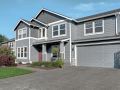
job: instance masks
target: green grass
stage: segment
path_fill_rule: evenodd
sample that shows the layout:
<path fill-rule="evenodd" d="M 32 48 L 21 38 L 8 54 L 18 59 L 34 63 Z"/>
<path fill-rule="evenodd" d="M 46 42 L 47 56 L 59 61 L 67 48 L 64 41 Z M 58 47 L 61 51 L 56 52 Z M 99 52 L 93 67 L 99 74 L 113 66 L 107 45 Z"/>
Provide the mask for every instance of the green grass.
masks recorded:
<path fill-rule="evenodd" d="M 6 67 L 4 68 L 0 68 L 0 79 L 11 77 L 22 75 L 32 73 L 32 71 L 30 70 L 22 69 L 14 67 Z"/>

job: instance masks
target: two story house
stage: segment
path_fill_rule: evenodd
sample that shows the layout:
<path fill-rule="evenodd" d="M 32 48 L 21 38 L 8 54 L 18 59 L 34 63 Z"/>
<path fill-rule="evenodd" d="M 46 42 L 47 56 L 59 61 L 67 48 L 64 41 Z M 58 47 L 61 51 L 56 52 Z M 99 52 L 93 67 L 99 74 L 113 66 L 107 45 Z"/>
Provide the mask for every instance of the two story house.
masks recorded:
<path fill-rule="evenodd" d="M 17 62 L 30 63 L 37 61 L 51 61 L 53 56 L 52 48 L 55 47 L 59 48 L 60 57 L 65 61 L 63 62 L 67 65 L 82 66 L 105 67 L 110 67 L 114 68 L 115 66 L 119 64 L 115 62 L 115 54 L 119 52 L 120 52 L 120 9 L 113 10 L 86 17 L 75 19 L 70 18 L 61 14 L 60 14 L 46 9 L 42 9 L 34 19 L 33 17 L 30 21 L 22 19 L 17 25 L 14 30 L 16 34 L 15 45 L 15 49 L 17 60 L 16 59 Z"/>

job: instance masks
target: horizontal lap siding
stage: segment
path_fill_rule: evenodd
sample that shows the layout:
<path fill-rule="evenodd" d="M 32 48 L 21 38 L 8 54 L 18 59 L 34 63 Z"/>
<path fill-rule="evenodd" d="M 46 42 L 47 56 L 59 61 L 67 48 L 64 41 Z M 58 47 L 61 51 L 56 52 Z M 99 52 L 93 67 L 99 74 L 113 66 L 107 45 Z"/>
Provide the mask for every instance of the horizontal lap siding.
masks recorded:
<path fill-rule="evenodd" d="M 99 38 L 107 37 L 114 36 L 116 35 L 115 30 L 116 32 L 115 18 L 116 17 L 106 17 L 108 18 L 104 18 L 104 34 L 100 34 L 92 35 L 84 36 L 84 23 L 81 23 L 77 25 L 76 26 L 77 29 L 75 29 L 73 40 L 77 40 L 80 39 L 78 40 L 86 39 Z"/>
<path fill-rule="evenodd" d="M 17 59 L 18 63 L 20 61 L 25 62 L 29 62 L 29 39 L 24 39 L 26 40 L 22 40 L 16 41 L 16 56 L 17 54 L 17 48 L 20 47 L 27 46 L 27 59 Z"/>

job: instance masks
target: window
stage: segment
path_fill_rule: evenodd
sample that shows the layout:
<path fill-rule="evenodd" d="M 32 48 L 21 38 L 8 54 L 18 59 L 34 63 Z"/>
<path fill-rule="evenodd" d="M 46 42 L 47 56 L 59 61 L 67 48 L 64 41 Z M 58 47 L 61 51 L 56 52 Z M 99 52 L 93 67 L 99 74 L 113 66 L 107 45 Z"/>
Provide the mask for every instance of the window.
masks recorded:
<path fill-rule="evenodd" d="M 88 22 L 87 24 L 86 22 L 86 28 L 85 26 L 86 30 L 86 34 L 90 34 L 93 33 L 93 23 L 92 22 Z"/>
<path fill-rule="evenodd" d="M 102 20 L 99 20 L 95 21 L 95 33 L 103 32 L 103 25 Z"/>
<path fill-rule="evenodd" d="M 27 47 L 24 47 L 24 57 L 27 57 Z"/>
<path fill-rule="evenodd" d="M 89 22 L 85 23 L 84 33 L 85 32 L 84 34 L 86 35 L 90 35 L 101 34 L 105 31 L 103 30 L 104 26 L 104 23 L 103 22 L 105 21 L 101 20 L 95 20 L 97 21 Z"/>
<path fill-rule="evenodd" d="M 27 37 L 27 30 L 25 29 L 23 29 L 23 38 Z"/>
<path fill-rule="evenodd" d="M 45 37 L 45 28 L 41 29 L 43 30 L 43 37 Z"/>
<path fill-rule="evenodd" d="M 65 33 L 65 24 L 61 24 L 60 27 L 60 35 L 66 34 Z"/>
<path fill-rule="evenodd" d="M 17 57 L 21 59 L 27 58 L 27 47 L 21 47 L 17 48 Z"/>
<path fill-rule="evenodd" d="M 23 57 L 23 48 L 21 48 L 21 57 Z"/>
<path fill-rule="evenodd" d="M 18 39 L 26 38 L 27 36 L 27 28 L 23 28 L 23 29 L 18 30 Z"/>
<path fill-rule="evenodd" d="M 58 36 L 62 36 L 66 34 L 66 24 L 59 24 L 61 25 L 56 25 L 52 27 L 53 33 L 52 35 L 53 37 Z"/>
<path fill-rule="evenodd" d="M 20 48 L 18 48 L 17 53 L 17 57 L 20 57 Z"/>
<path fill-rule="evenodd" d="M 45 38 L 46 36 L 46 29 L 45 28 L 41 28 L 39 31 L 39 38 Z"/>
<path fill-rule="evenodd" d="M 58 36 L 58 26 L 53 26 L 53 36 Z"/>
<path fill-rule="evenodd" d="M 19 30 L 18 33 L 18 38 L 21 39 L 22 37 L 22 30 Z"/>

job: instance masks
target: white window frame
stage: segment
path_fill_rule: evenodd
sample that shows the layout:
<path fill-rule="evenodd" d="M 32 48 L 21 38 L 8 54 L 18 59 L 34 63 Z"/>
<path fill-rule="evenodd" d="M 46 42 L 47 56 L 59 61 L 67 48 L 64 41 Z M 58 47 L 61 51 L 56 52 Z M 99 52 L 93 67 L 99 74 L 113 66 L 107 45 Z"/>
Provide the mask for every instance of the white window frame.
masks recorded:
<path fill-rule="evenodd" d="M 39 39 L 43 39 L 47 38 L 47 29 L 45 28 L 40 28 L 38 32 L 38 37 Z M 45 36 L 43 38 L 43 29 L 45 29 Z M 41 38 L 40 35 L 40 33 L 41 34 Z M 41 33 L 40 32 L 41 29 Z"/>
<path fill-rule="evenodd" d="M 58 24 L 52 25 L 52 38 L 65 36 L 67 35 L 67 24 L 65 23 L 62 23 Z M 63 25 L 61 24 L 65 24 L 65 34 L 60 35 L 60 25 Z M 58 35 L 54 36 L 53 33 L 53 28 L 54 26 L 58 26 Z"/>
<path fill-rule="evenodd" d="M 27 59 L 28 57 L 28 47 L 26 46 L 21 47 L 17 47 L 17 59 Z M 25 53 L 27 53 L 27 57 L 24 56 L 24 52 L 25 54 L 24 49 L 27 48 L 27 52 Z M 23 48 L 23 57 L 21 57 L 21 49 Z M 20 49 L 20 53 L 19 51 L 20 54 L 20 57 L 18 57 L 18 48 Z"/>
<path fill-rule="evenodd" d="M 23 39 L 23 38 L 24 30 L 26 33 L 26 37 L 24 37 L 25 39 L 27 36 L 27 27 L 23 28 L 22 28 L 18 30 L 18 35 L 18 39 Z M 21 38 L 19 38 L 19 35 L 21 35 Z M 21 32 L 20 34 L 19 32 L 20 30 Z"/>
<path fill-rule="evenodd" d="M 102 32 L 95 32 L 95 21 L 92 22 L 93 32 L 94 33 L 88 33 L 87 35 L 86 30 L 86 23 L 84 23 L 84 36 L 94 35 L 99 34 L 104 34 L 104 19 L 99 19 L 102 20 L 102 30 L 103 28 Z M 97 21 L 97 20 L 96 19 L 96 21 Z"/>

